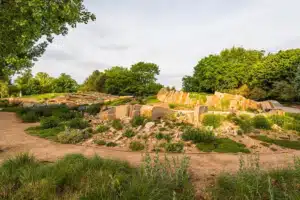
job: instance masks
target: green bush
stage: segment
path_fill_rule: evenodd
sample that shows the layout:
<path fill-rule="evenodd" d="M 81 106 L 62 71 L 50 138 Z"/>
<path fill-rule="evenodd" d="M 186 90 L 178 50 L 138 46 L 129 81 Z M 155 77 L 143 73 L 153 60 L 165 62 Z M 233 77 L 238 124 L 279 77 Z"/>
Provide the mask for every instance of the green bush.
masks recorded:
<path fill-rule="evenodd" d="M 109 127 L 104 125 L 98 125 L 96 128 L 96 132 L 101 133 L 105 132 L 109 130 Z"/>
<path fill-rule="evenodd" d="M 96 144 L 101 146 L 106 145 L 106 141 L 104 140 L 95 139 L 94 142 Z"/>
<path fill-rule="evenodd" d="M 95 115 L 99 113 L 101 109 L 102 105 L 102 104 L 97 103 L 99 104 L 94 104 L 87 106 L 86 110 L 84 111 L 87 113 L 91 115 Z"/>
<path fill-rule="evenodd" d="M 264 129 L 268 130 L 271 129 L 271 124 L 265 116 L 261 115 L 256 115 L 256 116 L 252 118 L 252 122 L 254 127 L 258 129 Z"/>
<path fill-rule="evenodd" d="M 117 146 L 117 143 L 113 142 L 110 142 L 106 143 L 106 146 L 109 147 L 113 147 Z"/>
<path fill-rule="evenodd" d="M 151 199 L 155 200 L 162 199 L 171 199 L 176 197 L 177 200 L 190 200 L 195 198 L 193 186 L 190 180 L 188 172 L 189 160 L 185 157 L 176 161 L 162 160 L 158 158 L 153 158 L 148 155 L 142 161 L 141 167 L 137 168 L 132 167 L 126 162 L 101 158 L 97 156 L 90 158 L 86 158 L 81 155 L 73 154 L 75 155 L 68 155 L 61 159 L 53 163 L 39 162 L 33 157 L 26 155 L 21 155 L 3 162 L 0 167 L 0 189 L 1 187 L 0 199 L 23 199 L 50 199 L 100 199 L 107 200 L 111 199 L 118 200 L 143 199 Z"/>
<path fill-rule="evenodd" d="M 285 123 L 286 117 L 281 115 L 272 115 L 268 117 L 268 118 L 272 123 L 277 125 L 281 127 L 283 127 Z"/>
<path fill-rule="evenodd" d="M 222 118 L 222 116 L 220 115 L 211 114 L 207 114 L 205 115 L 204 116 L 202 122 L 203 125 L 206 126 L 211 126 L 215 128 L 217 128 L 221 126 Z"/>
<path fill-rule="evenodd" d="M 0 108 L 4 108 L 9 106 L 9 101 L 5 99 L 0 99 Z"/>
<path fill-rule="evenodd" d="M 70 130 L 66 130 L 62 132 L 57 135 L 57 141 L 64 144 L 75 144 L 81 142 L 85 139 L 84 135 L 80 130 L 72 129 Z"/>
<path fill-rule="evenodd" d="M 76 119 L 73 119 L 67 124 L 71 127 L 69 128 L 78 129 L 84 129 L 90 126 L 89 122 L 83 119 L 79 118 L 74 118 Z"/>
<path fill-rule="evenodd" d="M 210 131 L 202 129 L 194 128 L 186 128 L 183 133 L 182 135 L 182 139 L 186 141 L 193 141 L 195 143 L 203 142 L 208 143 L 210 143 L 216 139 L 212 131 Z"/>
<path fill-rule="evenodd" d="M 58 118 L 54 116 L 50 116 L 52 117 L 43 118 L 41 121 L 41 128 L 46 129 L 53 128 L 58 126 L 60 122 Z"/>
<path fill-rule="evenodd" d="M 123 134 L 124 137 L 131 138 L 135 136 L 136 135 L 134 131 L 131 129 L 127 129 Z"/>
<path fill-rule="evenodd" d="M 178 143 L 166 143 L 164 146 L 165 150 L 168 152 L 180 153 L 183 152 L 184 147 L 184 143 L 180 142 L 176 142 Z"/>
<path fill-rule="evenodd" d="M 169 108 L 172 109 L 176 108 L 177 105 L 175 104 L 169 104 Z"/>
<path fill-rule="evenodd" d="M 250 133 L 253 129 L 252 121 L 250 116 L 246 115 L 239 115 L 241 116 L 236 116 L 231 118 L 231 121 L 235 123 L 235 124 L 239 126 L 243 133 Z"/>
<path fill-rule="evenodd" d="M 145 147 L 145 145 L 138 141 L 132 141 L 129 146 L 129 148 L 133 151 L 140 151 L 144 149 Z"/>
<path fill-rule="evenodd" d="M 133 127 L 136 127 L 144 125 L 144 124 L 146 120 L 146 118 L 142 116 L 136 116 L 132 119 L 131 123 Z"/>
<path fill-rule="evenodd" d="M 37 136 L 43 138 L 54 140 L 56 140 L 56 138 L 57 134 L 58 134 L 65 130 L 64 127 L 60 126 L 53 128 L 47 129 L 43 129 L 39 126 L 37 127 L 31 127 L 27 129 L 26 128 L 26 132 L 32 135 Z"/>
<path fill-rule="evenodd" d="M 122 130 L 123 128 L 123 124 L 122 126 L 121 120 L 117 119 L 116 119 L 112 121 L 112 127 L 117 130 Z"/>
<path fill-rule="evenodd" d="M 215 142 L 207 143 L 202 142 L 197 144 L 196 147 L 201 151 L 208 152 L 215 151 L 213 152 L 226 153 L 238 153 L 236 152 L 250 153 L 250 152 L 246 147 L 244 144 L 238 143 L 228 138 L 219 138 L 214 141 Z"/>
<path fill-rule="evenodd" d="M 37 113 L 33 111 L 30 111 L 22 115 L 21 116 L 22 121 L 26 123 L 32 123 L 37 122 L 39 121 L 39 117 Z"/>
<path fill-rule="evenodd" d="M 59 111 L 54 111 L 53 114 L 53 116 L 55 116 L 64 121 L 67 121 L 75 118 L 79 118 L 81 117 L 80 113 L 79 113 L 75 111 L 65 111 L 57 110 Z"/>
<path fill-rule="evenodd" d="M 160 132 L 156 134 L 155 133 L 155 138 L 159 140 L 162 140 L 164 138 L 164 134 Z"/>

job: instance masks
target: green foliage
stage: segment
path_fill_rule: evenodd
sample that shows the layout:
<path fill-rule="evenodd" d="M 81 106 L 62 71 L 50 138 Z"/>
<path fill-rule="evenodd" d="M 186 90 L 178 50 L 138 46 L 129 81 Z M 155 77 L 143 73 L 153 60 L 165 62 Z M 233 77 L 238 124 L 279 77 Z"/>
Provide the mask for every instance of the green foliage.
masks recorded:
<path fill-rule="evenodd" d="M 143 126 L 146 121 L 146 118 L 142 116 L 135 116 L 131 121 L 132 126 L 134 127 Z"/>
<path fill-rule="evenodd" d="M 37 136 L 43 138 L 54 140 L 56 140 L 56 135 L 64 131 L 65 129 L 64 127 L 60 126 L 53 128 L 48 129 L 44 129 L 39 126 L 35 127 L 31 127 L 27 129 L 26 128 L 26 132 L 32 135 Z"/>
<path fill-rule="evenodd" d="M 117 119 L 116 119 L 112 121 L 112 127 L 117 130 L 122 130 L 123 128 L 123 126 L 121 120 Z"/>
<path fill-rule="evenodd" d="M 254 139 L 255 139 L 265 142 L 275 144 L 279 146 L 285 147 L 287 148 L 299 150 L 300 148 L 300 141 L 283 140 L 279 140 L 270 138 L 264 135 L 260 135 L 256 136 L 250 136 Z"/>
<path fill-rule="evenodd" d="M 0 79 L 0 98 L 3 98 L 8 97 L 9 93 L 9 89 L 8 84 Z"/>
<path fill-rule="evenodd" d="M 77 82 L 73 79 L 72 80 L 71 76 L 64 73 L 62 73 L 58 78 L 54 79 L 53 83 L 52 81 L 53 92 L 58 93 L 67 93 L 76 92 L 78 87 L 78 86 Z"/>
<path fill-rule="evenodd" d="M 84 82 L 80 89 L 78 90 L 85 91 L 91 91 L 104 92 L 105 90 L 104 84 L 105 84 L 106 77 L 104 73 L 97 70 L 95 70 Z"/>
<path fill-rule="evenodd" d="M 185 129 L 182 135 L 182 139 L 186 141 L 193 141 L 195 143 L 203 142 L 206 143 L 210 143 L 214 141 L 216 139 L 212 131 L 210 131 L 202 129 L 194 128 L 190 127 Z"/>
<path fill-rule="evenodd" d="M 112 106 L 116 106 L 123 105 L 128 103 L 133 99 L 131 98 L 118 98 L 118 99 L 104 103 L 107 105 Z"/>
<path fill-rule="evenodd" d="M 87 113 L 91 115 L 95 115 L 99 113 L 101 109 L 102 105 L 103 104 L 93 104 L 86 107 L 88 108 L 84 111 Z"/>
<path fill-rule="evenodd" d="M 221 126 L 222 118 L 222 116 L 221 115 L 209 114 L 205 114 L 203 118 L 202 123 L 205 126 L 212 126 L 213 128 L 217 128 Z"/>
<path fill-rule="evenodd" d="M 247 115 L 241 115 L 239 116 L 234 116 L 229 119 L 229 120 L 233 122 L 237 125 L 239 126 L 243 133 L 249 133 L 253 130 L 253 126 L 251 117 Z"/>
<path fill-rule="evenodd" d="M 132 141 L 129 146 L 129 148 L 133 151 L 140 151 L 144 150 L 145 146 L 145 145 L 138 141 Z"/>
<path fill-rule="evenodd" d="M 86 139 L 90 138 L 91 136 L 91 134 L 84 132 L 80 130 L 74 129 L 68 129 L 58 134 L 57 135 L 57 141 L 64 144 L 75 144 L 81 142 Z"/>
<path fill-rule="evenodd" d="M 264 129 L 268 130 L 271 129 L 271 124 L 265 116 L 261 115 L 256 115 L 256 116 L 252 118 L 252 122 L 254 127 L 258 129 Z"/>
<path fill-rule="evenodd" d="M 169 142 L 173 139 L 172 138 L 170 134 L 164 134 L 160 132 L 156 134 L 155 133 L 155 137 L 157 140 L 161 140 L 164 139 Z"/>
<path fill-rule="evenodd" d="M 172 109 L 174 109 L 176 106 L 176 104 L 169 104 L 169 108 Z"/>
<path fill-rule="evenodd" d="M 41 121 L 41 128 L 44 129 L 54 128 L 58 126 L 60 122 L 58 118 L 54 116 L 50 116 L 52 117 L 43 118 Z"/>
<path fill-rule="evenodd" d="M 28 123 L 38 122 L 39 121 L 39 117 L 37 113 L 33 111 L 29 111 L 29 112 L 24 113 L 26 114 L 21 115 L 21 118 L 23 122 Z"/>
<path fill-rule="evenodd" d="M 252 199 L 268 199 L 272 200 L 279 199 L 299 199 L 300 195 L 298 189 L 300 179 L 299 175 L 300 167 L 299 162 L 299 158 L 295 159 L 294 163 L 291 167 L 283 169 L 284 168 L 276 168 L 266 171 L 260 168 L 259 159 L 255 157 L 247 160 L 247 162 L 243 159 L 240 160 L 241 165 L 239 171 L 234 173 L 224 173 L 217 177 L 216 183 L 212 190 L 213 199 L 233 199 L 237 200 Z M 251 164 L 246 165 L 245 163 L 249 163 Z"/>
<path fill-rule="evenodd" d="M 168 152 L 179 153 L 183 152 L 184 147 L 184 143 L 180 142 L 176 142 L 178 143 L 166 143 L 164 146 L 165 150 Z"/>
<path fill-rule="evenodd" d="M 102 146 L 106 145 L 106 141 L 105 140 L 95 139 L 94 142 L 96 144 Z"/>
<path fill-rule="evenodd" d="M 131 129 L 127 129 L 123 134 L 124 137 L 131 138 L 135 136 L 136 135 L 134 131 Z"/>
<path fill-rule="evenodd" d="M 106 143 L 106 146 L 109 147 L 113 147 L 117 146 L 117 143 L 113 142 L 110 142 Z"/>
<path fill-rule="evenodd" d="M 202 142 L 197 144 L 196 147 L 201 151 L 208 152 L 215 151 L 213 152 L 226 153 L 238 153 L 236 152 L 250 153 L 250 151 L 246 148 L 244 144 L 238 143 L 228 138 L 219 138 L 214 141 L 210 143 L 206 143 Z"/>
<path fill-rule="evenodd" d="M 297 93 L 295 87 L 289 83 L 285 81 L 277 81 L 279 82 L 274 82 L 273 87 L 269 94 L 270 98 L 278 99 L 278 100 L 287 102 L 288 101 L 292 102 L 296 99 L 297 95 Z"/>
<path fill-rule="evenodd" d="M 104 125 L 98 125 L 96 128 L 96 132 L 102 133 L 108 131 L 109 129 L 109 127 Z"/>
<path fill-rule="evenodd" d="M 150 104 L 159 103 L 160 102 L 157 98 L 156 96 L 150 96 L 146 98 L 146 100 L 145 104 Z"/>
<path fill-rule="evenodd" d="M 36 60 L 45 52 L 47 45 L 53 41 L 55 35 L 66 35 L 70 27 L 75 28 L 78 23 L 87 23 L 91 20 L 95 20 L 95 16 L 86 10 L 82 0 L 64 1 L 52 1 L 50 4 L 48 1 L 40 0 L 30 0 L 21 2 L 17 1 L 1 1 L 0 17 L 1 21 L 0 28 L 0 61 L 1 65 L 0 72 L 0 80 L 22 70 L 31 67 Z"/>
<path fill-rule="evenodd" d="M 85 120 L 81 118 L 77 118 L 70 120 L 68 124 L 70 128 L 77 129 L 84 129 L 90 126 L 88 121 Z"/>

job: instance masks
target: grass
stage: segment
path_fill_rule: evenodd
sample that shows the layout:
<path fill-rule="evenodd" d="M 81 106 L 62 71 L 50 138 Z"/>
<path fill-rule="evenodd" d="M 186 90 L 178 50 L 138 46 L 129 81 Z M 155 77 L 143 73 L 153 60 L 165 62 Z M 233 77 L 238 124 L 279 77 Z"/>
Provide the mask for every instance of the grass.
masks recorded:
<path fill-rule="evenodd" d="M 117 200 L 130 199 L 151 199 L 155 200 L 164 199 L 168 199 L 187 200 L 194 199 L 194 190 L 189 178 L 188 169 L 189 160 L 186 157 L 181 160 L 174 160 L 174 163 L 167 159 L 162 161 L 157 157 L 153 158 L 148 155 L 144 158 L 141 168 L 133 168 L 126 162 L 114 160 L 104 159 L 97 156 L 90 158 L 86 158 L 81 155 L 67 155 L 64 158 L 53 163 L 43 163 L 38 161 L 33 157 L 26 154 L 23 154 L 4 162 L 0 167 L 0 199 L 113 199 Z"/>
<path fill-rule="evenodd" d="M 292 200 L 300 199 L 299 187 L 300 179 L 300 164 L 299 159 L 295 159 L 294 164 L 286 169 L 279 168 L 266 171 L 261 169 L 259 165 L 259 161 L 258 157 L 253 157 L 246 163 L 250 163 L 246 165 L 245 159 L 241 159 L 240 163 L 240 170 L 236 173 L 224 173 L 217 177 L 215 186 L 211 190 L 213 197 L 212 199 L 218 200 L 219 199 L 226 199 L 243 200 L 247 199 L 256 200 L 262 200 L 266 199 L 273 200 L 281 199 Z"/>
<path fill-rule="evenodd" d="M 170 109 L 179 110 L 192 110 L 193 108 L 193 106 L 184 104 L 178 104 L 170 103 L 169 106 Z"/>
<path fill-rule="evenodd" d="M 251 138 L 262 141 L 263 142 L 274 144 L 282 147 L 293 149 L 300 150 L 300 141 L 283 140 L 273 139 L 263 135 L 258 135 L 256 136 L 251 136 Z"/>
<path fill-rule="evenodd" d="M 109 130 L 109 127 L 104 125 L 98 125 L 96 128 L 96 132 L 101 133 L 103 133 Z"/>
<path fill-rule="evenodd" d="M 217 128 L 221 126 L 222 121 L 222 117 L 221 115 L 209 114 L 205 114 L 203 118 L 202 123 L 205 126 L 212 126 L 213 128 Z"/>
<path fill-rule="evenodd" d="M 123 128 L 123 126 L 121 120 L 117 119 L 116 119 L 112 121 L 112 127 L 117 130 L 122 130 Z"/>
<path fill-rule="evenodd" d="M 57 135 L 58 134 L 63 131 L 65 130 L 65 128 L 61 126 L 59 126 L 54 128 L 46 129 L 41 128 L 43 127 L 38 126 L 36 127 L 31 127 L 27 129 L 26 130 L 27 133 L 32 135 L 47 139 L 55 140 Z"/>
<path fill-rule="evenodd" d="M 68 126 L 71 128 L 76 129 L 84 129 L 90 126 L 89 122 L 81 118 L 75 118 L 68 122 Z"/>
<path fill-rule="evenodd" d="M 186 128 L 182 134 L 182 139 L 185 141 L 193 141 L 195 143 L 201 143 L 199 142 L 209 143 L 213 142 L 216 138 L 213 133 L 212 131 L 204 130 L 206 129 L 190 128 Z"/>
<path fill-rule="evenodd" d="M 200 151 L 207 152 L 211 152 L 228 153 L 236 153 L 241 152 L 246 153 L 250 153 L 250 152 L 246 147 L 244 144 L 238 143 L 228 138 L 217 138 L 215 141 L 208 143 L 201 142 L 201 143 L 196 144 L 196 146 Z"/>
<path fill-rule="evenodd" d="M 270 130 L 271 128 L 271 123 L 265 116 L 261 115 L 256 115 L 256 116 L 252 118 L 252 123 L 255 128 L 260 129 Z"/>
<path fill-rule="evenodd" d="M 252 132 L 254 128 L 252 122 L 251 117 L 249 115 L 245 115 L 233 116 L 229 115 L 228 114 L 227 119 L 233 122 L 240 127 L 240 128 L 243 134 L 244 133 L 248 133 Z"/>
<path fill-rule="evenodd" d="M 156 134 L 155 133 L 155 137 L 157 140 L 161 140 L 164 139 L 169 142 L 173 139 L 172 138 L 171 135 L 167 134 L 164 134 L 160 132 Z"/>
<path fill-rule="evenodd" d="M 145 117 L 141 116 L 135 116 L 131 121 L 131 125 L 134 127 L 143 126 L 147 120 Z"/>
<path fill-rule="evenodd" d="M 104 140 L 99 139 L 95 139 L 94 142 L 96 144 L 100 146 L 106 145 L 106 141 Z"/>
<path fill-rule="evenodd" d="M 51 99 L 61 96 L 63 96 L 66 94 L 64 93 L 46 93 L 44 94 L 38 94 L 34 95 L 24 96 L 21 98 L 26 98 L 38 100 L 39 101 Z"/>
<path fill-rule="evenodd" d="M 165 143 L 164 147 L 166 151 L 166 152 L 181 153 L 183 152 L 184 148 L 184 143 L 180 142 L 176 142 L 178 143 Z"/>
<path fill-rule="evenodd" d="M 109 147 L 116 147 L 117 145 L 117 143 L 113 142 L 110 142 L 106 143 L 106 146 Z"/>
<path fill-rule="evenodd" d="M 132 101 L 132 98 L 119 98 L 111 101 L 105 102 L 105 105 L 112 106 L 117 106 L 126 104 Z"/>
<path fill-rule="evenodd" d="M 150 96 L 146 98 L 145 101 L 146 104 L 153 104 L 161 102 L 157 99 L 157 97 L 156 96 Z"/>
<path fill-rule="evenodd" d="M 131 138 L 135 136 L 137 134 L 131 129 L 127 129 L 123 134 L 124 137 Z"/>
<path fill-rule="evenodd" d="M 145 145 L 142 143 L 138 141 L 132 141 L 129 146 L 129 148 L 133 151 L 141 151 L 145 149 Z"/>

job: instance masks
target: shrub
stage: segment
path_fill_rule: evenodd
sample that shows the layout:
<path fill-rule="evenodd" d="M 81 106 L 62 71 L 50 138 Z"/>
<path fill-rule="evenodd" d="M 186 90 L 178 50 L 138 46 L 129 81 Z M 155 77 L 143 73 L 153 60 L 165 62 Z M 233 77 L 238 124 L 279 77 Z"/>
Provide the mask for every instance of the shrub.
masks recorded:
<path fill-rule="evenodd" d="M 121 120 L 117 119 L 116 119 L 112 121 L 112 127 L 117 130 L 122 130 L 123 128 L 123 124 L 122 126 Z"/>
<path fill-rule="evenodd" d="M 101 133 L 105 132 L 109 130 L 109 127 L 104 125 L 98 125 L 96 128 L 96 132 Z"/>
<path fill-rule="evenodd" d="M 250 133 L 253 129 L 252 121 L 250 116 L 246 115 L 239 115 L 241 116 L 232 117 L 231 120 L 232 121 L 237 125 L 239 126 L 243 133 Z"/>
<path fill-rule="evenodd" d="M 57 136 L 57 134 L 58 134 L 65 130 L 64 127 L 60 126 L 58 126 L 54 128 L 47 129 L 43 129 L 39 126 L 37 127 L 31 127 L 27 129 L 26 128 L 26 132 L 32 135 L 39 136 L 37 137 L 45 138 L 49 139 L 56 140 Z"/>
<path fill-rule="evenodd" d="M 280 146 L 292 149 L 300 150 L 300 141 L 281 140 L 275 139 L 270 138 L 264 135 L 260 135 L 256 136 L 251 136 L 251 138 L 262 141 L 263 142 L 265 142 L 278 145 L 279 146 Z"/>
<path fill-rule="evenodd" d="M 57 117 L 53 116 L 51 117 L 43 118 L 41 121 L 41 128 L 46 129 L 57 127 L 59 124 L 59 119 Z"/>
<path fill-rule="evenodd" d="M 36 112 L 32 111 L 30 111 L 22 115 L 21 116 L 22 121 L 26 123 L 32 123 L 37 122 L 39 121 L 39 117 Z"/>
<path fill-rule="evenodd" d="M 97 103 L 99 104 L 94 104 L 87 106 L 86 110 L 84 111 L 87 113 L 91 115 L 95 115 L 99 113 L 101 109 L 102 105 L 103 104 Z"/>
<path fill-rule="evenodd" d="M 155 135 L 156 139 L 161 140 L 164 138 L 164 134 L 160 132 Z"/>
<path fill-rule="evenodd" d="M 172 109 L 176 108 L 176 104 L 169 104 L 169 108 Z"/>
<path fill-rule="evenodd" d="M 104 140 L 95 139 L 94 142 L 96 144 L 101 146 L 106 145 L 106 141 Z"/>
<path fill-rule="evenodd" d="M 90 126 L 88 121 L 85 120 L 80 118 L 76 118 L 74 119 L 73 119 L 68 123 L 70 127 L 70 128 L 79 129 L 84 129 Z"/>
<path fill-rule="evenodd" d="M 165 150 L 168 152 L 180 153 L 183 152 L 184 147 L 184 143 L 180 142 L 176 142 L 178 143 L 166 143 L 164 146 Z"/>
<path fill-rule="evenodd" d="M 129 148 L 133 151 L 140 151 L 144 149 L 145 147 L 145 145 L 138 141 L 132 141 L 130 144 Z"/>
<path fill-rule="evenodd" d="M 117 143 L 113 142 L 110 142 L 106 143 L 106 146 L 109 147 L 113 147 L 117 146 Z"/>
<path fill-rule="evenodd" d="M 57 141 L 64 144 L 75 144 L 80 142 L 84 140 L 85 139 L 84 136 L 80 130 L 76 130 L 72 129 L 73 130 L 65 130 L 65 131 L 58 134 L 57 137 Z"/>
<path fill-rule="evenodd" d="M 205 129 L 192 128 L 189 128 L 185 129 L 182 135 L 182 139 L 186 141 L 194 141 L 192 142 L 196 143 L 202 142 L 209 143 L 215 140 L 216 139 L 212 131 L 204 130 Z"/>
<path fill-rule="evenodd" d="M 54 110 L 53 115 L 64 121 L 66 121 L 76 118 L 80 118 L 80 116 L 81 118 L 80 113 L 73 111 L 63 111 L 63 112 L 59 110 L 60 111 L 55 111 Z"/>
<path fill-rule="evenodd" d="M 131 123 L 133 127 L 136 127 L 144 125 L 144 124 L 146 120 L 146 118 L 142 116 L 136 116 L 132 119 Z"/>
<path fill-rule="evenodd" d="M 131 129 L 127 129 L 123 134 L 124 137 L 131 138 L 135 136 L 135 132 Z"/>
<path fill-rule="evenodd" d="M 5 99 L 1 100 L 3 99 L 0 99 L 0 108 L 4 108 L 9 106 L 9 101 Z"/>
<path fill-rule="evenodd" d="M 221 115 L 209 114 L 205 114 L 207 115 L 204 115 L 202 122 L 203 125 L 206 126 L 211 126 L 215 128 L 218 128 L 221 124 L 222 119 Z"/>
<path fill-rule="evenodd" d="M 262 115 L 258 115 L 252 118 L 252 120 L 253 126 L 258 129 L 264 129 L 268 130 L 271 129 L 271 124 L 268 120 L 267 118 Z"/>
<path fill-rule="evenodd" d="M 208 152 L 215 151 L 213 152 L 228 153 L 238 153 L 236 152 L 250 153 L 250 152 L 246 147 L 244 144 L 238 143 L 228 138 L 219 138 L 214 141 L 215 142 L 208 143 L 204 143 L 202 142 L 197 144 L 196 147 L 201 151 Z"/>

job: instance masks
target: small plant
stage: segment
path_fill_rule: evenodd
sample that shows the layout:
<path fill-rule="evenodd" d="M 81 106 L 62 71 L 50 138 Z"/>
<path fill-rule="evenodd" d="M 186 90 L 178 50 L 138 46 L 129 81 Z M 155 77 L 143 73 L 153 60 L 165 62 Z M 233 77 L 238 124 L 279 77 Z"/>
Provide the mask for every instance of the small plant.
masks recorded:
<path fill-rule="evenodd" d="M 172 140 L 172 136 L 169 134 L 164 134 L 164 139 L 168 142 L 170 142 Z"/>
<path fill-rule="evenodd" d="M 123 134 L 124 137 L 131 138 L 135 136 L 136 135 L 134 131 L 131 129 L 127 129 Z"/>
<path fill-rule="evenodd" d="M 176 104 L 169 104 L 169 108 L 172 109 L 176 108 Z"/>
<path fill-rule="evenodd" d="M 211 127 L 216 128 L 220 127 L 222 120 L 222 119 L 221 115 L 209 114 L 205 114 L 207 115 L 204 115 L 202 122 L 203 125 L 206 126 L 213 126 Z"/>
<path fill-rule="evenodd" d="M 96 128 L 96 132 L 101 133 L 105 132 L 109 130 L 109 127 L 104 125 L 98 125 Z"/>
<path fill-rule="evenodd" d="M 70 128 L 79 129 L 84 129 L 90 126 L 88 121 L 85 120 L 80 118 L 74 118 L 76 119 L 72 119 L 69 123 Z"/>
<path fill-rule="evenodd" d="M 160 126 L 159 131 L 165 131 L 168 130 L 164 127 L 161 127 Z"/>
<path fill-rule="evenodd" d="M 129 148 L 133 151 L 140 151 L 144 149 L 145 147 L 145 145 L 138 141 L 132 141 L 130 144 Z"/>
<path fill-rule="evenodd" d="M 228 138 L 219 138 L 214 141 L 215 142 L 207 143 L 202 142 L 197 144 L 196 147 L 201 151 L 208 152 L 215 151 L 213 152 L 228 153 L 238 153 L 236 152 L 250 153 L 250 152 L 246 147 L 244 144 L 238 143 Z"/>
<path fill-rule="evenodd" d="M 267 118 L 262 115 L 258 115 L 252 118 L 252 120 L 253 126 L 258 129 L 264 129 L 268 130 L 271 129 L 271 124 L 268 120 Z"/>
<path fill-rule="evenodd" d="M 102 106 L 102 104 L 101 104 L 97 103 L 99 104 L 94 104 L 87 106 L 85 112 L 91 115 L 95 115 L 99 113 Z"/>
<path fill-rule="evenodd" d="M 182 139 L 186 141 L 194 141 L 192 142 L 196 143 L 202 142 L 209 143 L 213 142 L 216 138 L 214 135 L 212 131 L 210 131 L 202 129 L 192 128 L 188 128 L 186 129 L 185 129 L 182 135 Z"/>
<path fill-rule="evenodd" d="M 53 116 L 45 118 L 44 117 L 41 121 L 41 128 L 46 129 L 53 128 L 58 126 L 60 121 L 59 120 L 57 117 Z"/>
<path fill-rule="evenodd" d="M 157 140 L 162 140 L 164 138 L 164 134 L 160 132 L 156 134 L 155 137 Z"/>
<path fill-rule="evenodd" d="M 181 142 L 176 142 L 178 143 L 166 143 L 164 146 L 165 150 L 168 152 L 180 153 L 183 152 L 184 146 L 185 145 Z"/>
<path fill-rule="evenodd" d="M 80 142 L 84 140 L 85 139 L 84 136 L 80 130 L 77 130 L 73 129 L 71 130 L 66 130 L 62 132 L 57 135 L 57 141 L 64 144 L 75 144 Z"/>
<path fill-rule="evenodd" d="M 252 120 L 251 122 L 251 117 L 246 115 L 239 115 L 241 116 L 236 116 L 231 118 L 230 120 L 240 127 L 240 128 L 243 134 L 244 133 L 250 133 L 253 129 Z"/>
<path fill-rule="evenodd" d="M 117 146 L 117 143 L 113 142 L 110 142 L 106 143 L 106 146 L 109 147 L 113 147 Z"/>
<path fill-rule="evenodd" d="M 136 116 L 132 119 L 131 123 L 133 127 L 136 127 L 144 125 L 144 124 L 146 120 L 146 118 L 141 116 Z"/>
<path fill-rule="evenodd" d="M 116 119 L 112 121 L 112 127 L 117 130 L 122 130 L 123 128 L 123 124 L 122 126 L 121 120 L 117 119 Z"/>
<path fill-rule="evenodd" d="M 22 115 L 21 116 L 22 121 L 26 123 L 32 123 L 37 122 L 39 121 L 39 117 L 36 112 L 32 111 L 30 111 Z"/>
<path fill-rule="evenodd" d="M 106 141 L 104 140 L 95 139 L 94 142 L 96 144 L 102 146 L 106 145 Z"/>

